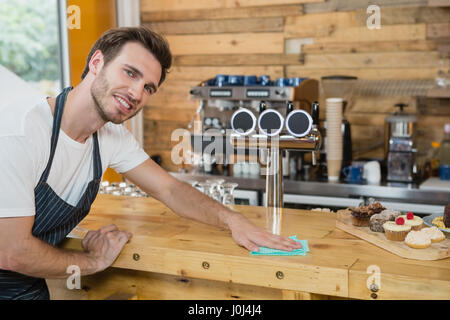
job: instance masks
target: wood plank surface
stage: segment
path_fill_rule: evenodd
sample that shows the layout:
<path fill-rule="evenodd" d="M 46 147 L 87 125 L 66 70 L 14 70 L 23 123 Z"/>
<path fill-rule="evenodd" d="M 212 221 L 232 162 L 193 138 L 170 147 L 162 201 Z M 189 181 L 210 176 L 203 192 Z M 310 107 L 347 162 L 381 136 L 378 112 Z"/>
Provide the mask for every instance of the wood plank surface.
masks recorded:
<path fill-rule="evenodd" d="M 450 23 L 434 23 L 432 24 L 428 24 L 427 27 L 427 38 L 430 39 L 445 39 L 448 41 L 450 38 Z"/>
<path fill-rule="evenodd" d="M 94 204 L 92 214 L 81 223 L 81 227 L 88 229 L 96 229 L 104 223 L 106 219 L 114 223 L 121 229 L 125 229 L 133 233 L 133 237 L 114 264 L 115 267 L 214 280 L 253 285 L 257 285 L 281 289 L 295 290 L 339 296 L 347 296 L 347 267 L 354 262 L 353 259 L 334 259 L 324 253 L 325 248 L 334 247 L 333 243 L 320 239 L 328 233 L 333 221 L 326 216 L 318 217 L 313 213 L 305 212 L 302 224 L 293 222 L 301 218 L 295 214 L 289 215 L 290 210 L 286 210 L 283 223 L 284 233 L 309 238 L 311 251 L 306 257 L 252 257 L 247 250 L 236 245 L 227 231 L 175 216 L 168 208 L 151 199 L 137 199 L 107 196 L 101 196 Z M 264 225 L 260 208 L 247 210 L 247 207 L 236 206 L 239 211 L 245 208 L 246 216 L 258 225 Z M 66 247 L 74 248 L 80 245 L 79 240 L 66 242 Z M 280 280 L 275 276 L 278 271 L 284 272 L 284 278 Z M 209 264 L 208 270 L 201 266 L 205 261 Z M 311 231 L 311 225 L 322 223 Z M 135 254 L 139 254 L 139 260 L 132 259 Z"/>
<path fill-rule="evenodd" d="M 335 67 L 323 68 L 310 68 L 306 65 L 305 67 L 299 66 L 286 66 L 286 77 L 309 77 L 315 79 L 319 79 L 323 76 L 336 75 L 356 76 L 360 79 L 371 80 L 397 80 L 420 79 L 433 79 L 437 72 L 437 68 L 358 68 L 344 68 L 340 67 L 334 68 Z"/>
<path fill-rule="evenodd" d="M 188 277 L 181 275 L 176 276 L 158 273 L 146 272 L 117 268 L 110 268 L 98 274 L 82 277 L 81 282 L 82 290 L 68 290 L 66 286 L 66 280 L 53 279 L 47 280 L 52 299 L 73 300 L 102 300 L 114 293 L 118 291 L 134 294 L 138 300 L 185 300 L 188 298 L 194 300 L 209 300 L 213 299 L 228 300 L 277 300 L 282 299 L 282 292 L 274 288 L 268 288 L 237 284 L 228 282 L 216 281 Z"/>
<path fill-rule="evenodd" d="M 254 54 L 250 55 L 242 54 L 230 54 L 226 55 L 222 54 L 208 55 L 199 54 L 201 55 L 182 55 L 174 56 L 174 65 L 179 66 L 216 66 L 217 68 L 223 66 L 252 66 L 256 65 L 260 66 L 269 65 L 300 65 L 304 64 L 304 56 L 297 54 Z M 224 73 L 228 75 L 228 72 Z"/>
<path fill-rule="evenodd" d="M 272 18 L 254 18 L 238 19 L 216 20 L 185 21 L 144 23 L 145 26 L 149 27 L 156 32 L 166 35 L 173 34 L 204 34 L 227 33 L 241 33 L 243 29 L 247 32 L 281 32 L 284 28 L 284 18 L 278 17 Z"/>
<path fill-rule="evenodd" d="M 450 0 L 428 0 L 428 6 L 435 7 L 450 7 Z"/>
<path fill-rule="evenodd" d="M 377 5 L 381 7 L 420 7 L 425 6 L 428 4 L 427 0 L 348 0 L 344 1 L 340 0 L 329 0 L 323 3 L 313 3 L 304 5 L 304 12 L 307 13 L 328 12 L 335 11 L 350 11 L 355 10 L 366 9 L 370 5 Z"/>
<path fill-rule="evenodd" d="M 442 294 L 450 292 L 450 259 L 434 261 L 424 261 L 404 259 L 335 228 L 336 214 L 289 209 L 283 210 L 282 235 L 297 235 L 299 239 L 307 239 L 311 250 L 306 256 L 251 256 L 247 250 L 237 245 L 232 239 L 229 231 L 214 227 L 176 216 L 172 211 L 157 201 L 150 198 L 135 198 L 103 195 L 99 195 L 93 205 L 91 213 L 81 222 L 80 226 L 86 229 L 97 229 L 106 224 L 114 223 L 120 228 L 133 232 L 133 237 L 120 254 L 113 267 L 130 270 L 129 276 L 138 278 L 155 273 L 185 278 L 199 279 L 285 290 L 285 296 L 296 296 L 288 291 L 296 291 L 316 294 L 371 299 L 363 289 L 369 276 L 361 272 L 366 264 L 377 264 L 382 271 L 384 279 L 394 279 L 398 285 L 389 289 L 386 294 L 387 298 L 395 297 L 397 291 L 401 297 L 408 289 L 411 297 L 417 297 L 420 291 L 421 299 L 442 298 Z M 258 226 L 265 227 L 265 209 L 261 207 L 235 206 L 235 210 L 240 211 Z M 72 249 L 81 250 L 79 239 L 71 238 L 64 242 L 63 247 Z M 440 287 L 435 291 L 432 286 L 421 287 L 428 280 Z M 398 266 L 403 264 L 408 266 L 401 267 L 409 274 L 404 279 Z M 107 273 L 100 273 L 104 276 L 102 283 L 108 284 L 109 278 Z M 278 279 L 275 274 L 279 271 L 283 272 L 283 279 Z M 111 278 L 112 283 L 119 283 L 118 278 Z M 125 284 L 119 291 L 128 292 Z"/>
<path fill-rule="evenodd" d="M 283 77 L 283 67 L 270 65 L 264 66 L 254 66 L 250 65 L 242 66 L 224 66 L 226 63 L 220 64 L 220 63 L 216 66 L 204 66 L 211 62 L 203 62 L 203 66 L 179 66 L 178 63 L 177 57 L 175 57 L 175 61 L 176 65 L 170 70 L 170 80 L 193 80 L 198 81 L 198 83 L 207 79 L 215 78 L 218 74 L 239 75 L 254 75 L 258 76 L 263 75 L 268 75 L 272 78 L 275 79 L 279 77 Z M 196 64 L 200 64 L 199 60 Z M 233 61 L 229 61 L 231 64 Z"/>
<path fill-rule="evenodd" d="M 442 266 L 438 266 L 431 268 L 428 266 L 413 264 L 409 264 L 402 261 L 398 262 L 383 261 L 383 263 L 379 263 L 374 259 L 369 257 L 360 258 L 350 269 L 349 274 L 349 296 L 352 298 L 362 299 L 393 300 L 420 300 L 429 299 L 450 300 L 450 292 L 448 284 L 450 262 L 446 258 L 447 263 Z M 372 274 L 367 271 L 377 266 L 380 272 L 379 277 L 379 289 L 376 293 L 376 298 L 372 298 L 372 293 L 368 287 L 367 282 Z"/>
<path fill-rule="evenodd" d="M 402 258 L 374 245 L 370 245 L 370 250 L 364 250 L 368 243 L 340 229 L 336 229 L 327 237 L 339 241 L 346 242 L 348 247 L 353 249 L 358 254 L 358 260 L 349 269 L 349 298 L 377 300 L 386 299 L 400 300 L 450 299 L 450 294 L 449 282 L 450 280 L 450 258 L 434 261 L 424 261 Z M 371 270 L 378 268 L 380 272 L 379 277 L 379 290 L 374 298 L 367 284 L 373 279 Z M 341 255 L 346 256 L 349 251 L 343 251 Z"/>
<path fill-rule="evenodd" d="M 350 69 L 371 68 L 379 69 L 390 68 L 404 68 L 406 69 L 412 66 L 415 68 L 436 68 L 439 57 L 438 52 L 417 52 L 391 52 L 383 53 L 379 52 L 369 53 L 331 54 L 307 54 L 305 57 L 305 66 L 293 66 L 291 67 L 299 70 L 304 69 L 321 68 L 319 69 L 331 68 L 346 68 Z"/>
<path fill-rule="evenodd" d="M 349 40 L 353 42 L 363 42 L 386 41 L 395 41 L 418 40 L 425 40 L 427 37 L 427 24 L 411 24 L 409 25 L 393 25 L 383 26 L 379 29 L 368 29 L 366 26 L 362 27 L 351 27 L 349 28 L 332 30 L 329 35 L 317 36 L 314 41 L 316 43 L 345 42 Z M 290 37 L 295 37 L 293 33 Z"/>
<path fill-rule="evenodd" d="M 161 167 L 166 170 L 172 172 L 178 172 L 178 171 L 181 167 L 180 165 L 176 164 L 173 163 L 172 159 L 171 150 L 166 148 L 162 149 L 157 149 L 155 148 L 151 145 L 146 143 L 145 145 L 144 143 L 144 149 L 150 156 L 154 156 L 156 155 L 160 156 L 162 160 L 162 164 Z"/>
<path fill-rule="evenodd" d="M 269 33 L 250 33 L 228 34 L 198 35 L 172 35 L 166 36 L 170 46 L 171 51 L 173 55 L 209 54 L 247 54 L 260 53 L 265 54 L 283 53 L 284 47 L 284 40 L 283 33 L 275 32 Z"/>
<path fill-rule="evenodd" d="M 364 10 L 337 12 L 314 13 L 298 16 L 292 16 L 286 17 L 285 28 L 285 35 L 288 37 L 326 37 L 341 30 L 344 32 L 349 28 L 359 27 L 366 28 L 367 21 L 370 16 L 364 7 Z M 398 27 L 401 25 L 429 24 L 445 23 L 450 20 L 450 10 L 445 8 L 429 8 L 417 7 L 409 8 L 407 7 L 397 8 L 384 7 L 380 9 L 380 25 L 381 29 L 395 25 Z"/>
<path fill-rule="evenodd" d="M 253 18 L 260 17 L 260 18 L 281 17 L 296 15 L 300 15 L 303 13 L 303 9 L 302 5 L 295 4 L 297 5 L 280 5 L 256 7 L 223 8 L 219 10 L 215 9 L 193 9 L 166 11 L 145 11 L 145 8 L 141 9 L 141 21 L 146 22 L 171 21 L 209 20 L 228 19 Z"/>
<path fill-rule="evenodd" d="M 302 45 L 302 49 L 301 52 L 306 54 L 311 53 L 361 53 L 378 52 L 401 51 L 438 51 L 438 45 L 436 41 L 430 40 L 408 40 L 406 41 L 379 41 L 366 43 L 354 42 L 341 42 L 321 44 L 308 44 Z"/>
<path fill-rule="evenodd" d="M 243 7 L 252 7 L 276 5 L 289 4 L 294 4 L 313 3 L 322 2 L 325 0 L 199 0 L 195 1 L 187 0 L 143 0 L 140 4 L 141 11 L 147 12 L 172 11 L 174 10 L 209 9 L 238 8 Z"/>

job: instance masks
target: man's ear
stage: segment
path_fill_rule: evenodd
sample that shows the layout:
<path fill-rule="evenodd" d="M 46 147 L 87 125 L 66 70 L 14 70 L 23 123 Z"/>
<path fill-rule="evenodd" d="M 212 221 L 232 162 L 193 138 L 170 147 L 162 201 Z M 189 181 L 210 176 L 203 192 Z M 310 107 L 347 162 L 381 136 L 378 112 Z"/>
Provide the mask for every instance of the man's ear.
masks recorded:
<path fill-rule="evenodd" d="M 97 75 L 99 73 L 103 66 L 104 62 L 104 58 L 102 53 L 100 50 L 96 50 L 92 56 L 89 62 L 89 70 L 95 75 Z"/>

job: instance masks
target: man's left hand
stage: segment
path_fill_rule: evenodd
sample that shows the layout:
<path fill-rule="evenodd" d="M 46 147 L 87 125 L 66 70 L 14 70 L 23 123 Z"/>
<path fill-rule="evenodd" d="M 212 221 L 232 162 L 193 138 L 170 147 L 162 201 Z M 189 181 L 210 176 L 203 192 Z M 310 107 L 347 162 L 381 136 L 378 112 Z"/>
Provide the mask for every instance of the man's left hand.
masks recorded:
<path fill-rule="evenodd" d="M 232 233 L 233 239 L 240 245 L 251 251 L 259 251 L 259 246 L 262 246 L 280 250 L 289 251 L 302 248 L 301 243 L 287 237 L 273 234 L 255 225 L 246 218 L 241 213 L 235 213 L 229 217 L 228 225 Z"/>

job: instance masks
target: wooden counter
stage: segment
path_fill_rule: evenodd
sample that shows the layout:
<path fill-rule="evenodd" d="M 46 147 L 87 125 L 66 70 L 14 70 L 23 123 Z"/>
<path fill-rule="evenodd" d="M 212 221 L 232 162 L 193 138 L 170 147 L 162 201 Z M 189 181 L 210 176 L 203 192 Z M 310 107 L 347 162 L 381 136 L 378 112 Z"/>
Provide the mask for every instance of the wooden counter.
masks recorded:
<path fill-rule="evenodd" d="M 404 259 L 335 228 L 335 214 L 291 209 L 283 209 L 282 234 L 308 240 L 310 251 L 306 256 L 251 256 L 249 251 L 234 242 L 229 231 L 179 217 L 161 203 L 150 198 L 139 198 L 99 195 L 94 203 L 90 213 L 79 225 L 84 228 L 93 230 L 112 223 L 133 233 L 133 237 L 123 250 L 111 268 L 97 274 L 80 278 L 82 290 L 67 290 L 65 280 L 47 280 L 53 299 L 75 298 L 82 299 L 102 299 L 120 296 L 137 299 L 318 299 L 341 298 L 374 299 L 450 299 L 450 259 L 434 261 L 424 261 Z M 265 224 L 265 207 L 235 206 L 235 210 L 240 212 L 262 228 Z M 370 268 L 379 270 L 379 289 L 375 294 L 367 286 L 368 278 L 375 278 L 373 274 L 366 271 Z M 81 239 L 70 238 L 63 243 L 61 247 L 81 250 Z"/>

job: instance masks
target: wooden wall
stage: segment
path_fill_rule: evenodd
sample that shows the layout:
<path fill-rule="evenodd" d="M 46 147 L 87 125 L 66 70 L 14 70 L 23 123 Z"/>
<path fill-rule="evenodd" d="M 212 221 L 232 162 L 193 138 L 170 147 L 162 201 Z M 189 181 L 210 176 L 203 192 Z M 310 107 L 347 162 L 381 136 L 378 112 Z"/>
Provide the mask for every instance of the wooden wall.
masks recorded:
<path fill-rule="evenodd" d="M 310 77 L 318 79 L 322 76 L 336 74 L 353 75 L 382 85 L 384 80 L 412 81 L 427 80 L 428 85 L 437 73 L 439 60 L 438 46 L 450 40 L 450 0 L 380 0 L 376 1 L 354 0 L 141 0 L 141 23 L 165 35 L 169 42 L 174 56 L 174 65 L 166 81 L 144 110 L 144 147 L 152 155 L 160 154 L 163 159 L 163 167 L 170 171 L 179 169 L 170 161 L 170 149 L 177 143 L 170 141 L 172 131 L 177 128 L 185 128 L 195 113 L 198 103 L 189 99 L 189 91 L 191 87 L 218 74 L 270 75 L 273 79 L 279 77 Z M 450 105 L 448 99 L 417 99 L 407 91 L 386 94 L 381 92 L 357 96 L 351 109 L 345 112 L 352 125 L 353 143 L 356 157 L 383 157 L 384 121 L 386 116 L 393 111 L 395 103 L 402 102 L 409 104 L 409 111 L 419 114 L 419 146 L 424 152 L 432 140 L 441 140 L 444 123 L 450 123 Z M 372 30 L 367 29 L 366 22 L 370 15 L 366 11 L 369 4 L 378 4 L 381 8 L 381 28 Z M 326 114 L 322 106 L 321 119 Z"/>

